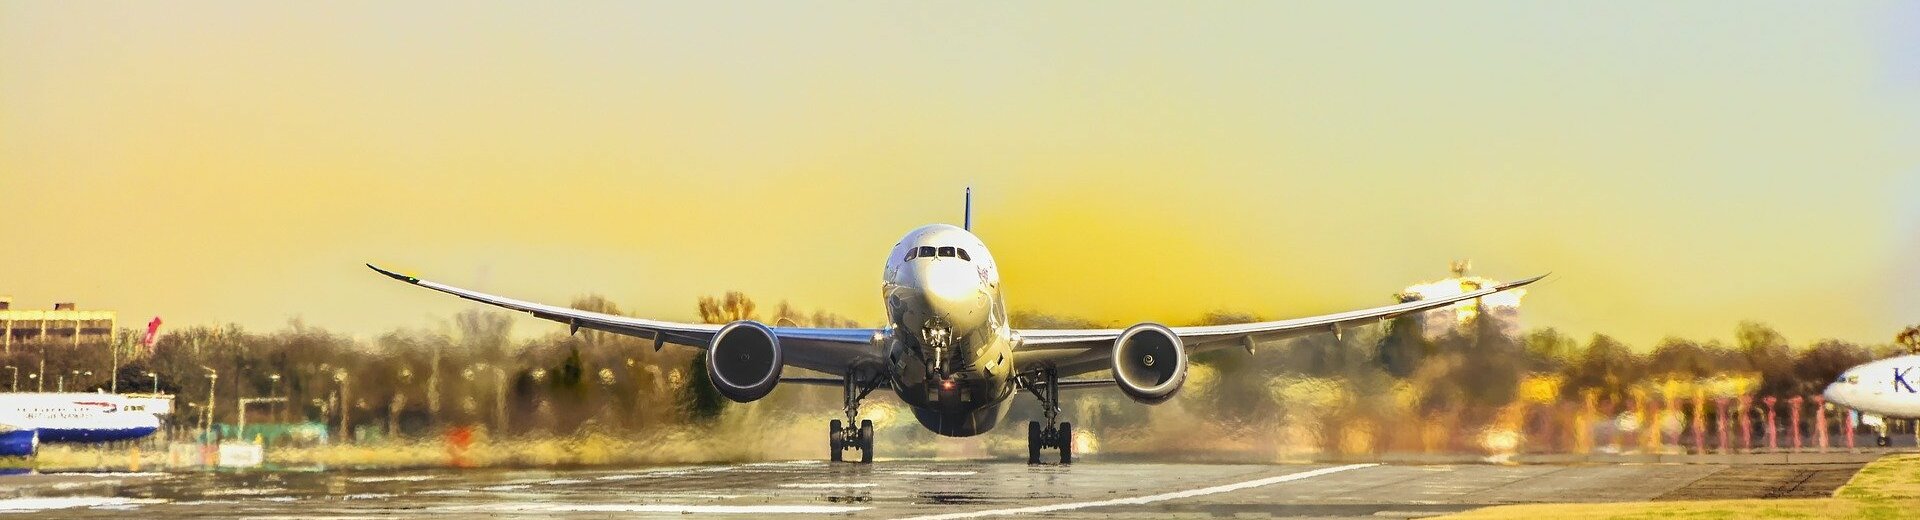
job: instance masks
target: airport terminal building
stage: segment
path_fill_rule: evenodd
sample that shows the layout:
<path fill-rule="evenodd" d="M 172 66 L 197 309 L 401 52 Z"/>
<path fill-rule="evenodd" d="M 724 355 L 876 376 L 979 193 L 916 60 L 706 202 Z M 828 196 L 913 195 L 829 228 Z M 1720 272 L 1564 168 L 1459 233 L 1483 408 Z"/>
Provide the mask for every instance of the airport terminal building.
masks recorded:
<path fill-rule="evenodd" d="M 76 346 L 83 342 L 110 342 L 117 327 L 117 312 L 104 310 L 79 310 L 73 302 L 55 303 L 52 310 L 27 310 L 13 309 L 11 297 L 0 297 L 0 347 L 1 351 L 10 352 L 14 345 L 43 340 L 69 341 Z"/>

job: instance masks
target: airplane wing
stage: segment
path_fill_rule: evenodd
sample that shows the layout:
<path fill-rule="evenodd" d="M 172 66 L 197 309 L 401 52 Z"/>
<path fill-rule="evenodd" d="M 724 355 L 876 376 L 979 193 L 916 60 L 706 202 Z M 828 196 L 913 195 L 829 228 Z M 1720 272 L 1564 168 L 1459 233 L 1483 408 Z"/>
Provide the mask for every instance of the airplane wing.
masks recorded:
<path fill-rule="evenodd" d="M 530 302 L 463 289 L 405 275 L 367 264 L 369 268 L 393 279 L 483 303 L 531 314 L 535 317 L 568 324 L 572 332 L 583 328 L 654 340 L 656 348 L 669 343 L 704 349 L 723 325 L 680 323 L 612 315 Z M 874 339 L 877 329 L 836 328 L 770 327 L 778 338 L 786 365 L 818 371 L 837 376 L 845 375 L 855 366 L 883 361 Z"/>
<path fill-rule="evenodd" d="M 1366 325 L 1412 313 L 1435 309 L 1530 284 L 1545 277 L 1541 275 L 1444 298 L 1426 299 L 1386 306 L 1326 315 L 1266 322 L 1225 325 L 1170 327 L 1171 331 L 1180 337 L 1190 353 L 1200 353 L 1232 347 L 1250 348 L 1254 345 L 1320 332 L 1338 333 L 1342 330 Z M 1029 329 L 1016 331 L 1021 340 L 1015 351 L 1016 370 L 1023 372 L 1051 364 L 1063 376 L 1087 373 L 1110 368 L 1110 356 L 1113 343 L 1125 329 Z"/>

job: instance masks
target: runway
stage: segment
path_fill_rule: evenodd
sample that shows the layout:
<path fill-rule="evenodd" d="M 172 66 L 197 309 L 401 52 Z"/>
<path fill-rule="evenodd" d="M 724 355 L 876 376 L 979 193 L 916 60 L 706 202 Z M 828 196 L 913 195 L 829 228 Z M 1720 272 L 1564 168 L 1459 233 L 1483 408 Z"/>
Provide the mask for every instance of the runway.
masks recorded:
<path fill-rule="evenodd" d="M 324 519 L 378 517 L 603 517 L 612 515 L 684 519 L 686 514 L 726 515 L 741 518 L 812 517 L 952 519 L 1033 517 L 1168 518 L 1270 517 L 1297 518 L 1418 518 L 1501 504 L 1544 502 L 1599 502 L 1705 498 L 1827 496 L 1860 468 L 1858 462 L 1778 465 L 1676 464 L 1483 465 L 1477 464 L 1313 464 L 1277 465 L 1105 463 L 1090 461 L 1070 466 L 1030 466 L 1014 461 L 940 461 L 884 460 L 868 466 L 807 461 L 631 469 L 347 471 L 298 473 L 58 474 L 0 477 L 0 512 L 42 518 L 151 517 Z"/>

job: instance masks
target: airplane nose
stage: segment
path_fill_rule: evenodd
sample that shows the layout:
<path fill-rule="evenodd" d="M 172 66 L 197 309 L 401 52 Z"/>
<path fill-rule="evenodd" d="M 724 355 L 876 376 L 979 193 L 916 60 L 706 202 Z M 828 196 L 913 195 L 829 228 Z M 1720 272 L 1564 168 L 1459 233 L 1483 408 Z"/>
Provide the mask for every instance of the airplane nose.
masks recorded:
<path fill-rule="evenodd" d="M 914 268 L 914 280 L 929 310 L 943 316 L 955 330 L 970 330 L 984 321 L 989 303 L 987 293 L 980 281 L 978 271 L 968 262 L 946 259 L 937 259 L 922 262 Z"/>
<path fill-rule="evenodd" d="M 1823 390 L 1822 395 L 1827 402 L 1842 406 L 1850 406 L 1847 402 L 1846 393 L 1842 387 L 1844 379 L 1830 384 Z"/>

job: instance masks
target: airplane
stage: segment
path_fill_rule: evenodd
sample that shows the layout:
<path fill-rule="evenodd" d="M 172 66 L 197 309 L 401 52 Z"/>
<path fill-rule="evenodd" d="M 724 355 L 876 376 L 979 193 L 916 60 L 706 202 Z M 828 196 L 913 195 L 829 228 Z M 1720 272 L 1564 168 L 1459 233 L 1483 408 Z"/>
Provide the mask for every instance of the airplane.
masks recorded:
<path fill-rule="evenodd" d="M 68 443 L 97 443 L 140 439 L 153 434 L 159 427 L 159 419 L 155 413 L 132 399 L 116 394 L 66 392 L 62 393 L 0 393 L 0 457 L 32 457 L 41 442 Z"/>
<path fill-rule="evenodd" d="M 1891 444 L 1885 419 L 1920 419 L 1920 372 L 1920 353 L 1878 360 L 1847 369 L 1832 383 L 1824 389 L 1823 396 L 1829 402 L 1861 412 L 1861 424 L 1871 427 L 1876 435 L 1876 445 L 1885 447 Z"/>
<path fill-rule="evenodd" d="M 1458 295 L 1320 316 L 1242 324 L 1174 327 L 1146 321 L 1123 329 L 1015 329 L 1010 326 L 996 261 L 979 237 L 971 232 L 971 193 L 968 189 L 962 225 L 934 224 L 912 229 L 888 252 L 880 287 L 888 320 L 882 328 L 831 328 L 779 327 L 745 319 L 721 325 L 685 323 L 604 314 L 507 298 L 437 283 L 367 264 L 373 271 L 403 282 L 566 324 L 574 334 L 582 328 L 651 339 L 656 350 L 669 343 L 707 350 L 706 371 L 719 394 L 735 402 L 751 402 L 766 396 L 779 384 L 841 386 L 846 422 L 830 421 L 829 460 L 840 462 L 845 450 L 859 450 L 861 463 L 870 463 L 874 454 L 872 421 L 857 419 L 861 400 L 883 385 L 905 403 L 924 427 L 942 436 L 965 437 L 990 431 L 1005 417 L 1017 393 L 1024 391 L 1040 400 L 1045 420 L 1028 422 L 1028 463 L 1040 464 L 1042 449 L 1058 450 L 1060 464 L 1072 462 L 1072 424 L 1059 419 L 1062 388 L 1116 387 L 1134 401 L 1156 405 L 1173 397 L 1185 381 L 1190 355 L 1229 348 L 1244 348 L 1251 354 L 1259 344 L 1320 332 L 1340 333 L 1344 329 L 1471 300 L 1533 283 L 1545 275 L 1495 285 Z M 834 377 L 781 377 L 786 366 L 822 372 Z M 1067 377 L 1110 370 L 1111 378 L 1067 379 Z"/>

